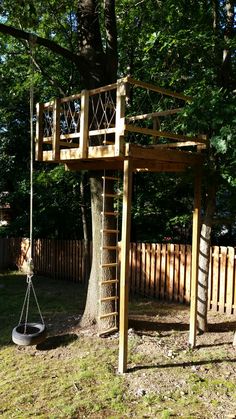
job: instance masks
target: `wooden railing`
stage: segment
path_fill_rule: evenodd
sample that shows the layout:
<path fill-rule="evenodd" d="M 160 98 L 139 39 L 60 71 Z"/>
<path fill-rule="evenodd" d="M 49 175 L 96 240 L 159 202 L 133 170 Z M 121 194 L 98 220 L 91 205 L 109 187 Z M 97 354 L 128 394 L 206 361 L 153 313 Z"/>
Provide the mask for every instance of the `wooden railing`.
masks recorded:
<path fill-rule="evenodd" d="M 37 103 L 36 150 L 36 159 L 47 161 L 64 161 L 91 158 L 104 156 L 109 157 L 123 156 L 125 142 L 140 144 L 154 144 L 162 147 L 183 147 L 196 146 L 200 148 L 206 148 L 206 138 L 202 136 L 194 136 L 175 132 L 176 120 L 181 112 L 184 103 L 192 99 L 188 96 L 174 92 L 127 77 L 117 81 L 116 83 L 92 90 L 84 90 L 80 93 L 45 103 Z M 94 150 L 94 148 L 102 147 L 102 151 Z"/>
<path fill-rule="evenodd" d="M 130 251 L 130 292 L 158 299 L 183 303 L 190 303 L 191 258 L 191 245 L 166 244 L 132 243 Z M 53 277 L 57 279 L 64 279 L 80 283 L 85 283 L 89 267 L 86 262 L 84 245 L 82 241 L 71 240 L 37 239 L 34 245 L 34 261 L 36 273 Z M 209 278 L 208 283 L 209 290 L 208 297 L 208 308 L 217 311 L 230 314 L 236 313 L 236 248 L 212 246 L 211 250 Z M 0 239 L 0 268 L 5 269 L 15 264 L 20 268 L 24 267 L 28 246 L 27 240 L 13 239 Z M 90 246 L 89 260 L 91 264 L 91 248 Z"/>

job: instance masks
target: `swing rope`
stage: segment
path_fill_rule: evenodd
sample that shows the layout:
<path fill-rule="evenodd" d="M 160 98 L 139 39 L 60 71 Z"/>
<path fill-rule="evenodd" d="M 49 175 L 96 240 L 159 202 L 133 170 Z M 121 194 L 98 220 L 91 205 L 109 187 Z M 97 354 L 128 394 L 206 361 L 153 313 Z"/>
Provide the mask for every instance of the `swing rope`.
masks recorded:
<path fill-rule="evenodd" d="M 35 37 L 32 35 L 29 40 L 30 54 L 30 75 L 31 79 L 30 86 L 30 205 L 29 228 L 29 252 L 27 260 L 27 276 L 26 280 L 27 284 L 27 287 L 19 321 L 19 325 L 24 323 L 24 334 L 28 333 L 27 332 L 27 328 L 29 311 L 30 302 L 31 290 L 34 297 L 40 318 L 43 325 L 45 324 L 35 291 L 33 284 L 32 279 L 34 275 L 33 252 L 33 192 L 34 194 L 33 185 L 33 176 L 34 144 L 34 128 L 33 124 L 34 98 L 34 62 L 33 64 L 34 55 Z M 24 316 L 24 322 L 22 322 Z"/>

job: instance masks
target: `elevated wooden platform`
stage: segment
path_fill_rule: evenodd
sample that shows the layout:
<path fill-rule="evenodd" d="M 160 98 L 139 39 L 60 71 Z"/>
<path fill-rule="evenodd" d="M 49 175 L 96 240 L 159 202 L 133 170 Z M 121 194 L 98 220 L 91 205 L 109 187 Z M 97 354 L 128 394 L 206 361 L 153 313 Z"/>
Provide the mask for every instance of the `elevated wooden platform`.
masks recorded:
<path fill-rule="evenodd" d="M 54 163 L 65 163 L 69 170 L 80 170 L 123 169 L 124 160 L 129 159 L 133 160 L 133 170 L 160 171 L 181 171 L 189 167 L 201 164 L 202 160 L 201 150 L 207 147 L 207 138 L 202 135 L 195 136 L 184 133 L 176 132 L 175 126 L 179 125 L 184 104 L 192 99 L 187 96 L 161 88 L 126 77 L 111 85 L 59 99 L 43 104 L 37 104 L 36 155 L 36 160 Z"/>
<path fill-rule="evenodd" d="M 121 169 L 123 173 L 123 197 L 120 281 L 119 336 L 119 372 L 124 373 L 127 369 L 128 337 L 129 256 L 132 195 L 132 176 L 135 171 L 166 172 L 179 172 L 191 167 L 195 168 L 192 249 L 190 330 L 189 341 L 190 346 L 194 347 L 196 342 L 198 259 L 200 220 L 201 180 L 200 167 L 203 163 L 204 155 L 200 152 L 207 147 L 207 138 L 202 135 L 195 135 L 180 131 L 179 127 L 183 126 L 181 119 L 182 112 L 186 102 L 191 101 L 190 97 L 126 77 L 111 85 L 59 99 L 43 104 L 37 104 L 36 155 L 36 160 L 51 163 L 64 163 L 68 170 L 107 170 Z M 103 284 L 118 282 L 118 278 L 102 279 Z M 114 249 L 104 244 L 102 248 L 102 253 Z M 117 315 L 119 311 L 105 315 Z M 116 295 L 108 297 L 117 300 Z M 101 268 L 108 266 L 102 262 Z M 100 300 L 107 301 L 106 297 Z"/>

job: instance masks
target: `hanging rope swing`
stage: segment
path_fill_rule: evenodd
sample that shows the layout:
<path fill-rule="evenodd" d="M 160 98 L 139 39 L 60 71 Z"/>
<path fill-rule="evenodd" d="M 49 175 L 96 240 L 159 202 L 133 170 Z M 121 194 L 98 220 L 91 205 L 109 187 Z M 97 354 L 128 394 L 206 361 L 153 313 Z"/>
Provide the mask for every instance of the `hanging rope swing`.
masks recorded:
<path fill-rule="evenodd" d="M 15 344 L 28 346 L 29 345 L 36 345 L 43 342 L 46 338 L 46 328 L 35 291 L 32 279 L 34 274 L 33 257 L 33 167 L 34 145 L 33 115 L 34 95 L 33 81 L 34 71 L 33 57 L 35 40 L 33 36 L 29 41 L 30 47 L 30 67 L 31 71 L 30 96 L 30 227 L 29 250 L 29 254 L 27 264 L 27 276 L 26 280 L 27 286 L 24 300 L 18 325 L 12 330 L 12 340 Z M 37 308 L 40 320 L 38 323 L 31 323 L 28 321 L 31 295 L 34 298 Z"/>

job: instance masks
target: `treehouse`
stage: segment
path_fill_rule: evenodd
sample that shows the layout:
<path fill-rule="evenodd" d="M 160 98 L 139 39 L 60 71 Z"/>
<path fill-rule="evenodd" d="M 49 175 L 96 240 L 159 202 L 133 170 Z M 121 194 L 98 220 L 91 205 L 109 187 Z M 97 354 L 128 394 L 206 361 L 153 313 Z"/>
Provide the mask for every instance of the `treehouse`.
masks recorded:
<path fill-rule="evenodd" d="M 123 202 L 120 258 L 121 262 L 120 273 L 115 277 L 103 279 L 103 274 L 108 265 L 101 262 L 101 285 L 111 283 L 114 287 L 113 294 L 100 298 L 101 305 L 109 300 L 115 301 L 119 300 L 119 307 L 107 314 L 101 314 L 101 317 L 112 316 L 119 317 L 120 342 L 119 347 L 119 372 L 125 372 L 127 367 L 128 319 L 129 265 L 129 249 L 130 241 L 132 173 L 136 171 L 163 172 L 179 172 L 184 171 L 188 168 L 194 168 L 195 176 L 192 251 L 192 271 L 189 344 L 194 348 L 196 341 L 197 306 L 197 278 L 201 189 L 200 184 L 200 169 L 204 159 L 202 151 L 208 146 L 206 136 L 189 134 L 180 130 L 184 105 L 192 99 L 188 96 L 136 80 L 130 77 L 126 77 L 110 85 L 91 90 L 85 90 L 80 93 L 45 103 L 37 104 L 36 151 L 36 160 L 48 163 L 63 163 L 68 170 L 121 170 L 123 174 Z M 113 249 L 117 246 L 102 246 L 101 254 Z M 112 234 L 118 230 L 103 230 L 101 235 Z M 104 200 L 109 199 L 110 195 L 104 193 Z M 118 265 L 115 259 L 109 266 Z M 117 215 L 114 211 L 107 215 Z"/>

